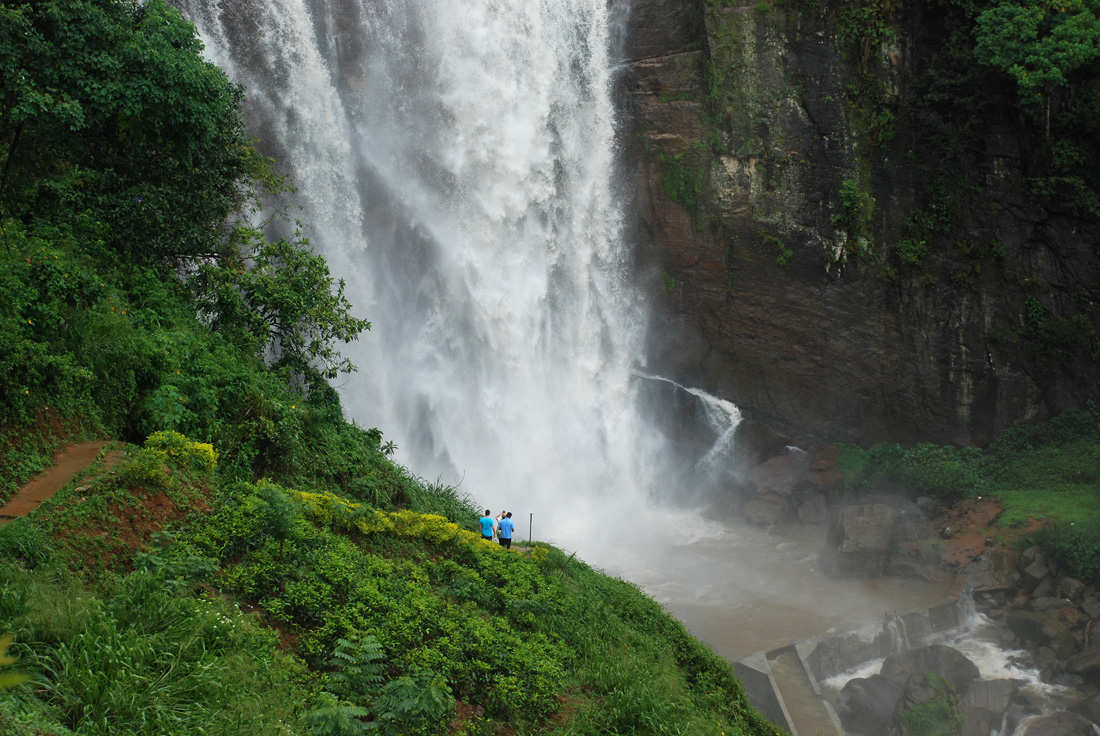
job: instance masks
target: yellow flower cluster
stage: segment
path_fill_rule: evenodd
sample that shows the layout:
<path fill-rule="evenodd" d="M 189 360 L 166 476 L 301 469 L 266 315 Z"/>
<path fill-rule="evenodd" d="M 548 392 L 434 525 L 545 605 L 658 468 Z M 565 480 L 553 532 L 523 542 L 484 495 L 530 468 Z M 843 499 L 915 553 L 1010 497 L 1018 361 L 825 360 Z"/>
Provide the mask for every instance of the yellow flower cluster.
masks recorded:
<path fill-rule="evenodd" d="M 363 505 L 353 502 L 330 493 L 311 493 L 287 489 L 287 493 L 302 504 L 306 515 L 324 523 L 328 523 L 344 529 L 355 529 L 364 534 L 386 532 L 403 536 L 421 538 L 439 543 L 455 541 L 488 544 L 476 533 L 463 529 L 442 516 L 430 514 L 420 514 L 410 511 L 384 512 L 377 509 L 363 509 Z"/>
<path fill-rule="evenodd" d="M 170 457 L 176 458 L 180 462 L 188 465 L 195 469 L 211 472 L 217 467 L 218 454 L 212 444 L 189 441 L 183 434 L 173 431 L 159 431 L 149 436 L 144 444 L 145 448 L 163 454 L 165 458 Z"/>

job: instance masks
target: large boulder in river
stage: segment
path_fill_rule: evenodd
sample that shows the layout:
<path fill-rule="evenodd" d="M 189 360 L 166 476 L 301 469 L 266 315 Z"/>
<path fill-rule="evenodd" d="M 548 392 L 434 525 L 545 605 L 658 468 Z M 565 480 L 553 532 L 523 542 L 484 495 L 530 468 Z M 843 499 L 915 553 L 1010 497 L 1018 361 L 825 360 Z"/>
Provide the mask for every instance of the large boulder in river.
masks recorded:
<path fill-rule="evenodd" d="M 884 504 L 864 504 L 844 507 L 839 509 L 830 526 L 825 547 L 821 554 L 822 567 L 829 575 L 859 577 L 870 577 L 882 575 L 896 547 L 894 536 L 896 513 L 891 506 Z"/>
<path fill-rule="evenodd" d="M 745 520 L 752 524 L 766 527 L 781 523 L 789 519 L 793 513 L 793 506 L 787 495 L 770 488 L 762 488 L 753 495 L 745 506 L 744 513 Z"/>
<path fill-rule="evenodd" d="M 804 477 L 810 460 L 810 455 L 804 451 L 793 447 L 787 447 L 784 452 L 755 467 L 752 472 L 754 480 L 759 488 L 769 488 L 787 495 L 791 494 Z"/>
<path fill-rule="evenodd" d="M 880 673 L 884 677 L 900 686 L 914 673 L 930 672 L 950 682 L 958 693 L 963 693 L 979 675 L 978 667 L 962 653 L 949 646 L 938 644 L 934 644 L 889 655 L 884 661 Z"/>
<path fill-rule="evenodd" d="M 879 675 L 874 675 L 868 678 L 854 678 L 847 683 L 836 698 L 835 710 L 846 732 L 868 736 L 877 736 L 887 733 L 890 726 L 893 714 L 902 686 Z"/>
<path fill-rule="evenodd" d="M 1091 721 L 1080 715 L 1066 711 L 1059 711 L 1051 714 L 1027 720 L 1016 732 L 1022 736 L 1096 736 Z"/>
<path fill-rule="evenodd" d="M 1076 647 L 1076 641 L 1072 633 L 1064 624 L 1056 612 L 1017 611 L 1009 611 L 1005 617 L 1005 623 L 1012 633 L 1032 648 L 1049 647 L 1059 659 L 1066 660 L 1074 654 Z"/>
<path fill-rule="evenodd" d="M 1018 691 L 1017 685 L 1009 679 L 972 682 L 958 706 L 958 711 L 962 718 L 960 730 L 961 736 L 988 736 L 994 730 L 1001 730 L 1003 719 Z"/>

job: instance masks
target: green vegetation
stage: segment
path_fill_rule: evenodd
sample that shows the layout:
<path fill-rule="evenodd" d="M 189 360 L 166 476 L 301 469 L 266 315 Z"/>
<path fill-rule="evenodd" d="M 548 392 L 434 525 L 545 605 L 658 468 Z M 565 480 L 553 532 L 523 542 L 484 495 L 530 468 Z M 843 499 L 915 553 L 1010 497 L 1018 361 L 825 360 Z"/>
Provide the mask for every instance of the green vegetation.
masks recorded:
<path fill-rule="evenodd" d="M 266 479 L 250 483 L 219 479 L 214 448 L 165 431 L 131 452 L 116 474 L 102 472 L 64 489 L 35 514 L 0 528 L 0 613 L 15 635 L 14 653 L 31 679 L 0 700 L 0 730 L 29 736 L 38 729 L 81 734 L 286 733 L 358 733 L 369 728 L 393 734 L 460 733 L 487 733 L 506 724 L 512 733 L 691 733 L 770 734 L 776 732 L 750 708 L 730 668 L 631 584 L 609 578 L 546 544 L 513 551 L 480 540 L 467 502 L 462 526 L 437 513 L 388 510 L 333 493 L 293 491 Z M 135 544 L 103 546 L 96 541 L 106 527 Z M 80 571 L 93 572 L 90 589 L 80 583 Z M 455 501 L 442 493 L 438 506 L 450 509 Z M 179 499 L 150 504 L 153 493 Z M 161 515 L 142 515 L 153 505 Z M 153 531 L 171 523 L 172 532 Z"/>
<path fill-rule="evenodd" d="M 793 250 L 788 247 L 783 241 L 762 229 L 757 233 L 762 243 L 773 248 L 777 254 L 776 261 L 776 265 L 782 267 L 786 266 L 793 254 Z"/>
<path fill-rule="evenodd" d="M 483 542 L 475 532 L 477 512 L 456 489 L 426 483 L 391 460 L 396 447 L 377 431 L 347 423 L 329 379 L 356 368 L 333 347 L 366 331 L 323 261 L 283 215 L 254 224 L 258 203 L 289 192 L 243 136 L 239 90 L 202 58 L 193 28 L 161 0 L 41 0 L 0 6 L 0 76 L 0 373 L 0 499 L 6 499 L 68 439 L 98 435 L 132 442 L 117 466 L 103 453 L 87 471 L 27 516 L 0 527 L 0 733 L 37 734 L 417 734 L 776 733 L 749 705 L 731 669 L 632 585 L 612 579 L 547 545 L 506 550 Z M 704 181 L 674 160 L 666 184 L 689 209 L 697 209 Z"/>
<path fill-rule="evenodd" d="M 996 496 L 1005 508 L 997 523 L 1004 526 L 1021 526 L 1033 518 L 1051 524 L 1039 539 L 1057 561 L 1081 578 L 1098 582 L 1100 551 L 1100 423 L 1096 414 L 1071 410 L 1050 421 L 1035 426 L 1007 430 L 985 450 L 921 444 L 907 449 L 888 442 L 865 449 L 845 444 L 839 464 L 848 492 L 859 493 L 876 490 L 900 490 L 949 502 L 980 496 Z"/>
<path fill-rule="evenodd" d="M 706 177 L 704 172 L 683 162 L 682 154 L 669 157 L 661 155 L 660 160 L 663 166 L 660 179 L 660 187 L 663 194 L 679 204 L 691 215 L 693 223 L 697 229 L 701 229 L 703 222 L 702 215 L 703 195 L 706 184 Z"/>
<path fill-rule="evenodd" d="M 1037 99 L 1049 93 L 1055 88 L 1068 86 L 1073 73 L 1100 57 L 1100 4 L 1094 0 L 1072 0 L 1062 3 L 1036 3 L 998 2 L 977 14 L 975 56 L 979 62 L 1002 69 L 1014 78 L 1023 96 Z"/>
<path fill-rule="evenodd" d="M 831 217 L 833 224 L 847 235 L 846 253 L 849 257 L 856 258 L 873 256 L 873 234 L 872 230 L 875 204 L 874 198 L 867 192 L 862 190 L 855 180 L 848 179 L 841 183 L 839 191 L 840 205 L 838 209 Z"/>
<path fill-rule="evenodd" d="M 911 736 L 951 736 L 959 732 L 963 719 L 955 710 L 958 699 L 955 689 L 951 682 L 926 670 L 923 674 L 925 684 L 933 689 L 935 696 L 917 704 L 901 713 L 901 718 Z"/>

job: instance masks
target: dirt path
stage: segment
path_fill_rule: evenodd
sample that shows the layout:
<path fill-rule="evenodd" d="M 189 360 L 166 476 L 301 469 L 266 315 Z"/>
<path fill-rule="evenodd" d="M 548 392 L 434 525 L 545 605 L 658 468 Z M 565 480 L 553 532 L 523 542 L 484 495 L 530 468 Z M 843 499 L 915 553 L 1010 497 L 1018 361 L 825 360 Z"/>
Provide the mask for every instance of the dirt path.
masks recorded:
<path fill-rule="evenodd" d="M 102 448 L 113 443 L 101 441 L 93 441 L 68 446 L 58 452 L 55 458 L 55 464 L 25 484 L 9 502 L 0 509 L 0 526 L 13 519 L 26 515 L 68 483 L 79 473 L 92 463 Z"/>

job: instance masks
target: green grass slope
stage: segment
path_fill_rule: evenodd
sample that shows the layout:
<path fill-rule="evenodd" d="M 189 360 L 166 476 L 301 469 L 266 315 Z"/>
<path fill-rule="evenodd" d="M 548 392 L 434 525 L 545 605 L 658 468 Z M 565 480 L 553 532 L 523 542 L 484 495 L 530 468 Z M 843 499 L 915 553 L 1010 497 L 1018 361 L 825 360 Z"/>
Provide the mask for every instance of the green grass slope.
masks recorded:
<path fill-rule="evenodd" d="M 678 734 L 774 734 L 776 730 L 751 709 L 728 664 L 704 647 L 635 586 L 606 576 L 547 544 L 508 550 L 484 541 L 474 530 L 475 511 L 467 507 L 463 525 L 440 514 L 381 507 L 333 493 L 295 491 L 270 482 L 219 481 L 214 448 L 165 431 L 154 435 L 112 471 L 94 467 L 29 516 L 0 529 L 0 618 L 16 639 L 9 652 L 31 680 L 0 694 L 0 730 L 15 734 L 351 733 Z M 464 503 L 448 492 L 428 493 L 444 511 Z"/>

